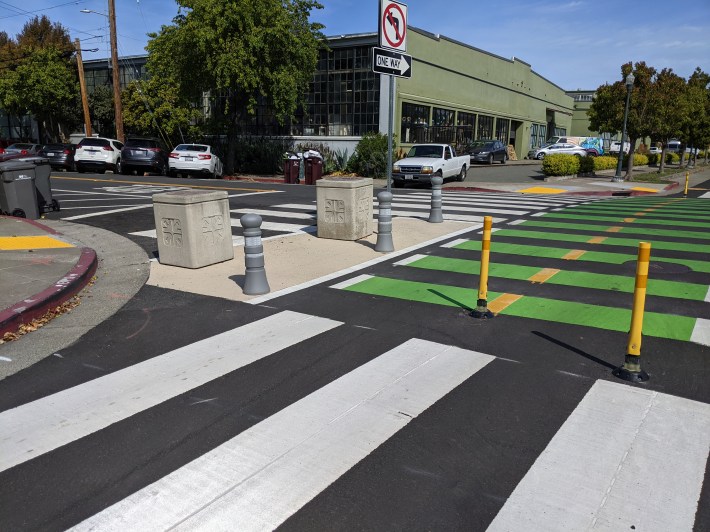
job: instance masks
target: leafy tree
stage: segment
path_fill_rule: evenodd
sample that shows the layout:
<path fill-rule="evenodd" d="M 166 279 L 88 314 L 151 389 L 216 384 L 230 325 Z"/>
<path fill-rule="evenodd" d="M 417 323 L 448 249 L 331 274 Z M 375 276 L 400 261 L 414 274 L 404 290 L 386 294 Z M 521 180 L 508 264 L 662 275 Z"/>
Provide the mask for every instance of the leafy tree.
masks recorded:
<path fill-rule="evenodd" d="M 710 75 L 704 72 L 698 67 L 688 79 L 686 94 L 686 99 L 688 111 L 686 122 L 683 129 L 684 134 L 681 136 L 688 146 L 696 148 L 706 148 L 710 142 Z M 683 150 L 681 156 L 685 155 L 685 150 Z M 682 165 L 683 159 L 680 160 Z"/>
<path fill-rule="evenodd" d="M 653 84 L 652 109 L 649 118 L 651 125 L 651 134 L 653 138 L 661 139 L 663 143 L 659 173 L 663 172 L 666 164 L 665 159 L 668 139 L 681 136 L 683 126 L 687 119 L 686 90 L 686 84 L 685 79 L 677 75 L 670 69 L 664 69 L 657 74 Z"/>
<path fill-rule="evenodd" d="M 652 110 L 652 103 L 653 93 L 652 86 L 656 70 L 642 62 L 628 63 L 621 66 L 621 80 L 610 85 L 606 84 L 597 89 L 596 96 L 588 112 L 590 120 L 590 129 L 613 134 L 622 132 L 627 90 L 625 84 L 625 78 L 632 70 L 635 78 L 632 90 L 627 122 L 627 129 L 628 141 L 633 149 L 637 140 L 651 135 L 652 126 L 649 120 Z M 633 157 L 628 157 L 626 179 L 631 179 L 633 164 Z"/>
<path fill-rule="evenodd" d="M 180 10 L 172 25 L 164 26 L 158 34 L 150 34 L 148 71 L 155 78 L 177 80 L 180 96 L 187 100 L 198 102 L 204 93 L 222 97 L 223 105 L 217 110 L 224 119 L 230 149 L 226 161 L 229 172 L 234 158 L 235 142 L 239 124 L 256 112 L 257 104 L 264 100 L 280 123 L 293 116 L 303 100 L 316 67 L 319 50 L 324 40 L 321 30 L 323 26 L 309 21 L 311 10 L 323 8 L 315 0 L 253 0 L 249 2 L 214 0 L 178 0 Z"/>
<path fill-rule="evenodd" d="M 114 95 L 112 86 L 106 85 L 100 85 L 95 87 L 93 91 L 89 96 L 89 101 L 90 115 L 94 123 L 98 125 L 97 131 L 101 134 L 113 130 L 114 126 L 115 111 L 113 95 Z"/>
<path fill-rule="evenodd" d="M 0 105 L 12 114 L 19 115 L 30 113 L 37 119 L 40 129 L 41 140 L 54 140 L 66 135 L 68 129 L 76 125 L 79 92 L 78 88 L 76 67 L 71 62 L 73 47 L 66 31 L 60 24 L 52 24 L 46 16 L 36 17 L 25 24 L 22 31 L 14 41 L 5 34 L 0 35 Z"/>
<path fill-rule="evenodd" d="M 147 80 L 134 81 L 122 92 L 122 97 L 125 126 L 131 133 L 161 137 L 168 145 L 172 146 L 184 141 L 184 137 L 191 138 L 199 135 L 199 131 L 196 125 L 201 117 L 200 110 L 186 102 L 180 95 L 177 89 L 178 84 L 173 79 L 160 79 L 152 77 Z"/>

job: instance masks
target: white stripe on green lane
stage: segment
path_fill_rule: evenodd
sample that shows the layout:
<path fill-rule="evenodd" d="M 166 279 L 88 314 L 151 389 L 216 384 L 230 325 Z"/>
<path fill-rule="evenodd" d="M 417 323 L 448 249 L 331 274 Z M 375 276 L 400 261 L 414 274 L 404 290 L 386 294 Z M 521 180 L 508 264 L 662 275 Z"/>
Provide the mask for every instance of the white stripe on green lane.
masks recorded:
<path fill-rule="evenodd" d="M 637 209 L 602 209 L 582 207 L 571 207 L 554 211 L 563 214 L 574 214 L 589 215 L 593 214 L 610 215 L 614 215 L 628 217 L 635 217 L 641 219 L 648 219 L 667 218 L 671 220 L 664 220 L 663 223 L 667 224 L 673 219 L 680 220 L 690 219 L 691 220 L 710 220 L 710 215 L 705 216 L 696 214 L 688 214 L 688 210 L 678 211 L 678 214 L 668 211 L 661 213 L 657 211 L 649 212 L 640 211 Z"/>
<path fill-rule="evenodd" d="M 491 251 L 500 254 L 558 259 L 562 259 L 570 253 L 571 249 L 507 243 L 494 240 L 491 244 Z M 586 251 L 574 261 L 613 264 L 622 264 L 637 260 L 637 255 L 611 252 Z M 696 272 L 705 273 L 710 273 L 710 261 L 660 257 L 651 255 L 651 264 L 660 262 L 683 265 Z M 481 245 L 480 241 L 467 240 L 469 241 L 461 241 L 450 247 L 456 249 L 475 251 L 480 251 Z"/>
<path fill-rule="evenodd" d="M 706 240 L 710 240 L 710 233 L 701 231 L 694 231 L 672 230 L 623 227 L 617 231 L 613 231 L 614 234 L 623 233 L 630 233 L 637 234 L 641 231 L 644 235 L 659 236 L 663 236 L 675 238 L 685 238 Z M 522 225 L 555 229 L 564 229 L 590 231 L 606 232 L 607 234 L 611 233 L 611 227 L 603 225 L 585 224 L 578 224 L 558 222 L 547 222 L 535 220 L 530 220 Z"/>
<path fill-rule="evenodd" d="M 495 233 L 497 237 L 507 237 L 526 238 L 540 240 L 548 240 L 592 244 L 590 241 L 593 237 L 589 235 L 583 235 L 563 233 L 554 233 L 539 231 L 530 231 L 514 229 L 501 229 Z M 706 254 L 710 252 L 710 245 L 700 244 L 693 244 L 681 242 L 674 242 L 660 241 L 644 238 L 644 241 L 652 242 L 652 248 L 664 250 Z M 596 246 L 609 246 L 638 247 L 639 239 L 629 238 L 622 238 L 607 236 L 612 233 L 607 233 L 603 241 L 593 244 Z"/>
<path fill-rule="evenodd" d="M 541 217 L 545 219 L 558 219 L 581 220 L 612 223 L 619 224 L 623 223 L 635 225 L 668 225 L 673 223 L 672 221 L 656 219 L 647 216 L 635 217 L 632 221 L 628 221 L 630 217 L 614 217 L 595 215 L 590 215 L 570 213 L 565 211 L 554 213 L 544 213 Z M 680 222 L 676 222 L 680 228 L 697 228 L 706 229 L 710 228 L 710 222 L 703 222 L 684 221 Z"/>
<path fill-rule="evenodd" d="M 627 276 L 560 270 L 544 282 L 548 284 L 629 293 L 633 293 L 635 284 L 635 277 Z M 480 271 L 480 261 L 467 259 L 451 258 L 428 255 L 419 255 L 406 260 L 406 266 L 429 270 L 478 275 Z M 648 278 L 647 295 L 658 296 L 700 301 L 704 301 L 708 293 L 708 285 L 662 280 Z M 540 273 L 542 268 L 535 266 L 527 266 L 495 262 L 490 264 L 489 273 L 492 277 L 525 281 Z"/>
<path fill-rule="evenodd" d="M 501 311 L 499 315 L 520 317 L 573 325 L 578 325 L 619 332 L 628 332 L 631 318 L 631 310 L 612 307 L 526 296 L 522 296 Z M 472 310 L 476 303 L 478 294 L 477 289 L 380 277 L 369 277 L 342 290 L 371 295 Z M 646 312 L 644 316 L 643 335 L 682 341 L 691 341 L 697 318 L 662 313 Z M 488 291 L 489 302 L 504 294 Z"/>

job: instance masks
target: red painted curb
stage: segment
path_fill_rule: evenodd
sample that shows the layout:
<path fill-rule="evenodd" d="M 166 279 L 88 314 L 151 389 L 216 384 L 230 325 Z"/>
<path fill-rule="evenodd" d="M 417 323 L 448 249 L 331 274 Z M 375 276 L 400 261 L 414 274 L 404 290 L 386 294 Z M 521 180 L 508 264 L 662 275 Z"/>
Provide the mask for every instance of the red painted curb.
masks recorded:
<path fill-rule="evenodd" d="M 51 308 L 59 305 L 67 301 L 87 285 L 96 271 L 98 263 L 96 254 L 93 249 L 84 247 L 77 262 L 71 270 L 63 277 L 46 289 L 22 301 L 7 309 L 0 312 L 0 337 L 8 332 L 14 332 L 22 325 L 42 316 Z"/>

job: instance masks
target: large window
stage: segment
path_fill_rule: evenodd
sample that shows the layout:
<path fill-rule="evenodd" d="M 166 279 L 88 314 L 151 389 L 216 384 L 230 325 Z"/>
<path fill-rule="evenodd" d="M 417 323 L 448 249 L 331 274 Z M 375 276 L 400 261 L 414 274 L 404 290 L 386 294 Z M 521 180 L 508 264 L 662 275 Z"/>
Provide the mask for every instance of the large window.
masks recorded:
<path fill-rule="evenodd" d="M 494 118 L 491 116 L 479 115 L 478 122 L 477 135 L 476 139 L 491 139 L 493 135 L 493 126 Z"/>
<path fill-rule="evenodd" d="M 497 118 L 496 121 L 496 131 L 495 138 L 500 141 L 505 145 L 507 145 L 509 139 L 510 121 L 509 119 Z"/>
<path fill-rule="evenodd" d="M 462 112 L 457 113 L 457 136 L 456 141 L 458 145 L 466 144 L 473 140 L 474 136 L 476 121 L 476 115 L 472 113 Z"/>
<path fill-rule="evenodd" d="M 402 143 L 407 143 L 426 142 L 429 118 L 431 107 L 405 102 L 402 102 L 402 120 L 400 136 Z"/>

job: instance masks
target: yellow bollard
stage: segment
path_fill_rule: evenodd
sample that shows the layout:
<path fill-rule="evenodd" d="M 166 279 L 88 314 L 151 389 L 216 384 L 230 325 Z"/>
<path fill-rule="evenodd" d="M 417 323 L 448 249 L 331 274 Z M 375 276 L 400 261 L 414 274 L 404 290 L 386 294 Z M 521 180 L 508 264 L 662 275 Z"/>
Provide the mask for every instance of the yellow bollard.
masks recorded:
<path fill-rule="evenodd" d="M 685 177 L 685 183 L 684 194 L 687 198 L 688 192 L 689 176 L 689 172 L 686 172 Z"/>
<path fill-rule="evenodd" d="M 471 316 L 481 319 L 486 319 L 494 317 L 493 313 L 487 308 L 487 297 L 488 277 L 489 263 L 492 220 L 492 216 L 484 216 L 484 227 L 481 250 L 480 271 L 477 307 L 471 312 Z"/>
<path fill-rule="evenodd" d="M 650 259 L 651 244 L 646 242 L 640 242 L 639 246 L 633 304 L 627 351 L 624 364 L 612 372 L 616 377 L 632 382 L 641 382 L 649 379 L 648 374 L 641 369 L 640 360 L 644 309 Z"/>

